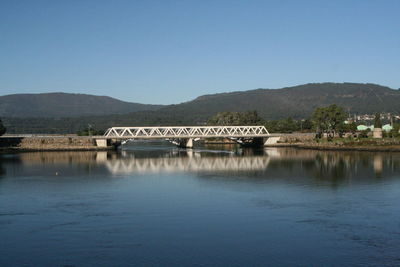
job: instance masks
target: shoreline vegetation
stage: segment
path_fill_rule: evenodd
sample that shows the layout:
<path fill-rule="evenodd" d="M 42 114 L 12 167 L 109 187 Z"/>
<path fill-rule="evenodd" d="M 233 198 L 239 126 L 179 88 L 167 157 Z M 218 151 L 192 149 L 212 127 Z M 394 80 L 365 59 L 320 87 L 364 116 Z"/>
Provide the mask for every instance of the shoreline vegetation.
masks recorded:
<path fill-rule="evenodd" d="M 262 124 L 271 132 L 280 133 L 281 137 L 278 143 L 266 145 L 272 147 L 295 147 L 304 149 L 327 150 L 364 151 L 400 151 L 400 123 L 392 113 L 390 116 L 390 129 L 383 130 L 380 112 L 374 115 L 374 123 L 372 129 L 359 130 L 355 118 L 346 113 L 344 108 L 335 104 L 324 107 L 317 107 L 309 118 L 295 121 L 291 117 L 277 121 L 265 121 L 258 115 L 257 111 L 239 112 L 222 112 L 217 114 L 208 121 L 209 125 L 231 125 Z"/>

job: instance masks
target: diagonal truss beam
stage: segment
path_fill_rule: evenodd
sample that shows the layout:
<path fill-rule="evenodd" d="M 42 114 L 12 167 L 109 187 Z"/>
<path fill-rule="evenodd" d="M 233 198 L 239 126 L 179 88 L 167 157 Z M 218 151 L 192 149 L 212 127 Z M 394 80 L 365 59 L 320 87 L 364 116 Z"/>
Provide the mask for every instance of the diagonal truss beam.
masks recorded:
<path fill-rule="evenodd" d="M 271 135 L 264 126 L 169 126 L 165 127 L 114 127 L 107 129 L 104 135 L 105 137 L 114 138 L 142 138 L 146 139 L 167 138 L 204 138 L 227 137 L 268 137 Z"/>

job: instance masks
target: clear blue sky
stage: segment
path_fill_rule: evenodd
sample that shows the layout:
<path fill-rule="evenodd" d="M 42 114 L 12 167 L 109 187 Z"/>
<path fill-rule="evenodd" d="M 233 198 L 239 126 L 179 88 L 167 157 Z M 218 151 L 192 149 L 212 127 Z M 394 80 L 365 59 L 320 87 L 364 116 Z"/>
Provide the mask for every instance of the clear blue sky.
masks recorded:
<path fill-rule="evenodd" d="M 66 0 L 62 1 L 0 0 L 0 95 L 16 93 L 64 92 L 106 95 L 134 102 L 167 104 L 183 102 L 204 94 L 259 88 L 277 88 L 312 82 L 367 82 L 380 84 L 395 88 L 400 88 L 400 0 L 367 0 L 263 1 L 207 0 L 189 1 L 134 1 Z"/>

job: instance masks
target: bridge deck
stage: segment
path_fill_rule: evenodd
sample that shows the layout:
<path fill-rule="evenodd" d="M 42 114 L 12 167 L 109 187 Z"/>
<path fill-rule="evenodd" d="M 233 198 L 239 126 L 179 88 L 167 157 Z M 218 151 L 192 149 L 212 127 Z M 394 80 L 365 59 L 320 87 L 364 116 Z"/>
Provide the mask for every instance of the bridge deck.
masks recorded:
<path fill-rule="evenodd" d="M 113 139 L 131 139 L 135 138 L 146 139 L 157 139 L 188 138 L 223 138 L 230 137 L 243 138 L 247 137 L 251 138 L 258 137 L 271 137 L 271 135 L 264 126 L 168 126 L 166 127 L 113 127 L 108 129 L 102 138 Z"/>

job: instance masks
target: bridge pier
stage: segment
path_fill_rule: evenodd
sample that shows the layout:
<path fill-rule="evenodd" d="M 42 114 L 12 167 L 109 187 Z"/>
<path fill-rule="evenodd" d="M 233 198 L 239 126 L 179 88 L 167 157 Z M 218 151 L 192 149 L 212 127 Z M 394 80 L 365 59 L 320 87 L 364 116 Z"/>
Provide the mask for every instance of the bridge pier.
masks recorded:
<path fill-rule="evenodd" d="M 266 138 L 265 143 L 264 141 L 264 146 L 272 145 L 277 144 L 281 137 L 280 136 L 276 136 L 274 137 L 270 137 Z"/>
<path fill-rule="evenodd" d="M 194 144 L 194 139 L 192 138 L 181 138 L 177 139 L 167 139 L 168 141 L 181 148 L 193 148 Z"/>
<path fill-rule="evenodd" d="M 108 147 L 112 146 L 116 151 L 121 145 L 122 143 L 122 141 L 118 139 L 102 139 L 98 138 L 100 139 L 96 139 L 96 146 L 101 147 Z"/>
<path fill-rule="evenodd" d="M 232 140 L 236 142 L 242 146 L 246 147 L 250 147 L 265 146 L 277 144 L 281 137 L 279 136 L 271 136 L 273 137 L 261 138 L 263 137 L 243 138 L 229 138 Z"/>
<path fill-rule="evenodd" d="M 244 147 L 252 147 L 263 146 L 264 144 L 264 138 L 260 137 L 254 137 L 250 138 L 229 138 L 234 141 L 240 145 Z"/>
<path fill-rule="evenodd" d="M 193 148 L 193 144 L 194 142 L 193 138 L 189 138 L 189 139 L 182 140 L 184 141 L 184 147 L 187 148 Z"/>
<path fill-rule="evenodd" d="M 97 148 L 98 147 L 103 147 L 101 148 L 107 147 L 107 139 L 95 139 L 96 143 Z"/>

